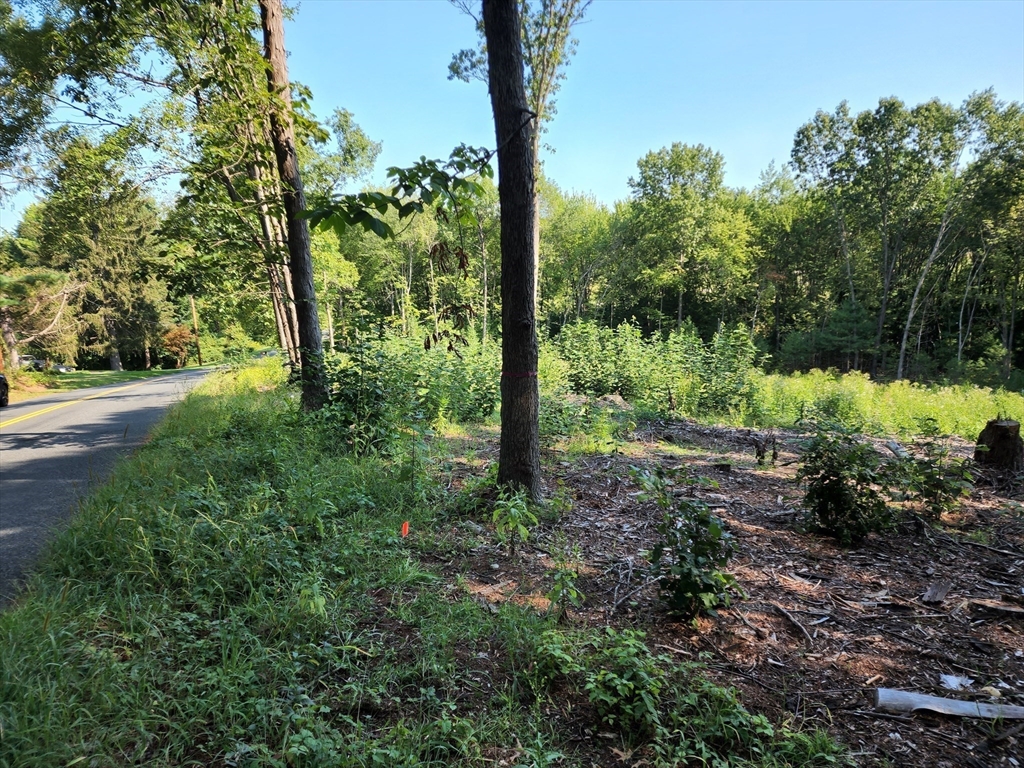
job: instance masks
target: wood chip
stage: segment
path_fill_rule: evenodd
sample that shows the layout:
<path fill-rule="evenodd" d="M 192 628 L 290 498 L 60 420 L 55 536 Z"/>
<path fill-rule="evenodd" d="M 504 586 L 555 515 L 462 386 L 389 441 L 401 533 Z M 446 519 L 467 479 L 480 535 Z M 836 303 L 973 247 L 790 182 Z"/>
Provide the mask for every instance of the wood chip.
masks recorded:
<path fill-rule="evenodd" d="M 930 585 L 922 598 L 923 603 L 941 603 L 945 598 L 952 586 L 952 582 L 948 581 L 939 581 Z"/>

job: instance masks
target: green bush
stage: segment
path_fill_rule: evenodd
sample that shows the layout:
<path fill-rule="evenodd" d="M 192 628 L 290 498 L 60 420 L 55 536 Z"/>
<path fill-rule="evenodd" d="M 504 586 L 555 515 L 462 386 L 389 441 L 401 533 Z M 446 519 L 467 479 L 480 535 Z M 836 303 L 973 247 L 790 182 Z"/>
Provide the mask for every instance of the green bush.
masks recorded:
<path fill-rule="evenodd" d="M 761 766 L 765 768 L 807 768 L 814 766 L 852 765 L 843 748 L 830 739 L 825 731 L 795 732 L 787 728 L 774 728 L 764 715 L 753 714 L 743 706 L 735 689 L 722 687 L 708 680 L 701 664 L 677 663 L 668 657 L 651 653 L 642 631 L 607 628 L 598 636 L 584 641 L 585 635 L 550 629 L 540 633 L 531 651 L 532 683 L 537 694 L 547 692 L 556 681 L 582 689 L 595 708 L 601 725 L 615 727 L 630 744 L 646 743 L 654 766 L 704 765 L 721 768 Z"/>
<path fill-rule="evenodd" d="M 676 496 L 661 470 L 656 474 L 634 469 L 634 476 L 647 494 L 653 497 L 665 513 L 657 529 L 659 536 L 650 556 L 652 574 L 658 581 L 661 598 L 672 615 L 687 621 L 702 613 L 713 614 L 719 604 L 729 605 L 729 590 L 738 587 L 735 578 L 723 571 L 734 551 L 732 536 L 725 529 L 723 522 L 712 515 L 707 505 L 700 500 Z"/>
<path fill-rule="evenodd" d="M 608 627 L 604 636 L 592 642 L 594 652 L 587 665 L 584 689 L 603 723 L 616 727 L 626 735 L 650 735 L 660 723 L 661 692 L 666 683 L 666 674 L 663 667 L 667 659 L 653 655 L 644 642 L 645 633 L 626 629 L 620 632 Z"/>
<path fill-rule="evenodd" d="M 347 354 L 326 356 L 325 369 L 328 385 L 328 403 L 324 408 L 309 415 L 308 419 L 333 431 L 335 444 L 345 446 L 358 455 L 374 452 L 387 452 L 396 442 L 402 428 L 409 416 L 412 387 L 405 371 L 394 364 L 394 360 L 382 346 L 358 341 Z"/>
<path fill-rule="evenodd" d="M 617 393 L 633 404 L 655 411 L 705 416 L 748 412 L 752 404 L 751 376 L 758 353 L 748 331 L 740 327 L 718 331 L 710 343 L 704 345 L 691 322 L 670 334 L 667 339 L 645 338 L 633 323 L 623 323 L 613 330 L 590 322 L 578 322 L 563 327 L 553 345 L 567 365 L 567 381 L 573 392 L 593 397 Z"/>
<path fill-rule="evenodd" d="M 962 498 L 970 494 L 974 487 L 970 461 L 951 456 L 949 442 L 933 432 L 935 422 L 931 422 L 931 434 L 915 442 L 913 452 L 904 458 L 899 457 L 888 460 L 885 474 L 891 499 L 916 503 L 922 517 L 932 522 L 938 521 L 943 513 L 952 511 L 958 507 Z"/>
<path fill-rule="evenodd" d="M 881 458 L 872 446 L 857 439 L 851 429 L 833 424 L 816 424 L 813 436 L 805 446 L 802 456 L 803 464 L 797 474 L 797 480 L 806 483 L 807 489 L 804 500 L 805 514 L 804 521 L 810 530 L 833 536 L 846 546 L 858 542 L 870 533 L 884 530 L 893 524 L 893 516 L 878 486 L 883 479 Z"/>

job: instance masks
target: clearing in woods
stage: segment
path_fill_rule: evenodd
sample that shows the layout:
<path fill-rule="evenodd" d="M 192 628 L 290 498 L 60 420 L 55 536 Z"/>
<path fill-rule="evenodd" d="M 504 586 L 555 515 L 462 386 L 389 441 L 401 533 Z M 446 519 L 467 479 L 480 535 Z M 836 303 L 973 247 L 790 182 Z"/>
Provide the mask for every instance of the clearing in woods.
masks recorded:
<path fill-rule="evenodd" d="M 777 466 L 757 466 L 750 430 L 657 420 L 639 426 L 611 454 L 581 454 L 562 444 L 547 450 L 549 487 L 572 499 L 572 508 L 556 521 L 543 524 L 514 558 L 485 533 L 462 555 L 443 561 L 442 568 L 489 604 L 510 600 L 545 606 L 555 541 L 578 546 L 582 562 L 578 587 L 587 598 L 580 608 L 570 610 L 570 623 L 643 628 L 657 650 L 692 660 L 708 653 L 708 667 L 718 682 L 738 687 L 747 706 L 773 720 L 822 725 L 851 749 L 859 766 L 1018 766 L 1023 742 L 1014 724 L 921 714 L 912 717 L 876 712 L 871 701 L 872 690 L 883 687 L 971 700 L 1024 704 L 1024 508 L 990 488 L 978 487 L 958 512 L 944 515 L 941 527 L 916 531 L 909 525 L 886 536 L 872 535 L 859 546 L 845 549 L 826 537 L 797 531 L 802 493 L 794 482 L 800 433 L 780 431 Z M 641 502 L 629 468 L 656 465 L 710 478 L 718 486 L 693 489 L 727 524 L 739 546 L 728 567 L 749 596 L 694 625 L 668 621 L 658 606 L 655 584 L 636 590 L 648 578 L 643 554 L 653 547 L 662 511 L 652 502 Z M 497 459 L 497 435 L 483 428 L 465 436 L 454 453 L 477 456 L 476 467 L 458 461 L 463 476 L 479 473 L 479 464 Z M 556 717 L 579 721 L 581 737 L 586 730 L 585 707 L 567 700 Z M 599 765 L 630 765 L 617 759 L 610 741 L 594 760 Z M 941 602 L 921 601 L 930 586 L 945 583 L 950 587 Z M 974 446 L 958 439 L 953 454 L 970 457 Z M 942 686 L 944 674 L 966 685 L 956 692 Z M 1002 611 L 987 609 L 984 602 L 1004 599 Z"/>

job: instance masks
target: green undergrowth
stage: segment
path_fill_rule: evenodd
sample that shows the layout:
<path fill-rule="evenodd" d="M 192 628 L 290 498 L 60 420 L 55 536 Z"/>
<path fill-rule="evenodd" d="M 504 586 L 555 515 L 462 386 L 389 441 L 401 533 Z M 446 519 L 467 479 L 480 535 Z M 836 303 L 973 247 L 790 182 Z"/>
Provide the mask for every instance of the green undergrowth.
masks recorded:
<path fill-rule="evenodd" d="M 974 441 L 987 421 L 1001 415 L 1019 420 L 1024 417 L 1024 397 L 1021 392 L 962 384 L 921 384 L 904 381 L 878 383 L 865 374 L 815 370 L 787 375 L 765 373 L 766 358 L 758 352 L 747 328 L 723 328 L 706 343 L 689 324 L 663 338 L 645 338 L 634 324 L 624 323 L 613 329 L 582 322 L 565 326 L 557 337 L 542 348 L 541 390 L 563 400 L 568 393 L 594 398 L 616 392 L 644 413 L 758 427 L 792 427 L 808 419 L 825 420 L 861 431 L 908 436 L 921 433 L 923 424 Z"/>
<path fill-rule="evenodd" d="M 431 564 L 448 559 L 466 544 L 453 535 L 458 507 L 446 495 L 446 443 L 407 428 L 385 451 L 354 451 L 330 420 L 304 418 L 278 364 L 269 362 L 212 376 L 173 411 L 144 448 L 117 468 L 110 482 L 87 500 L 16 604 L 0 616 L 0 766 L 309 766 L 590 765 L 595 753 L 576 739 L 580 722 L 592 732 L 613 729 L 657 766 L 807 766 L 843 763 L 842 751 L 820 731 L 794 732 L 745 710 L 732 691 L 710 684 L 698 667 L 652 655 L 642 633 L 560 628 L 555 617 L 507 602 L 494 612 L 472 599 L 460 578 L 446 577 Z"/>

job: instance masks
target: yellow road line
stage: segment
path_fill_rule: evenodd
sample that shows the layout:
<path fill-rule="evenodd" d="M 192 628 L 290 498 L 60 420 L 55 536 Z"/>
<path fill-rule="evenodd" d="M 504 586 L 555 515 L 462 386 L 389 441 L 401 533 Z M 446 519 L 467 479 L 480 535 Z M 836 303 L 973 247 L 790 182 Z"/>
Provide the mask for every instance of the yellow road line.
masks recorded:
<path fill-rule="evenodd" d="M 109 390 L 105 390 L 86 397 L 61 403 L 26 414 L 6 421 L 0 422 L 0 429 L 16 424 L 36 416 L 42 415 L 71 405 L 140 386 L 161 377 L 154 377 L 144 381 Z"/>

